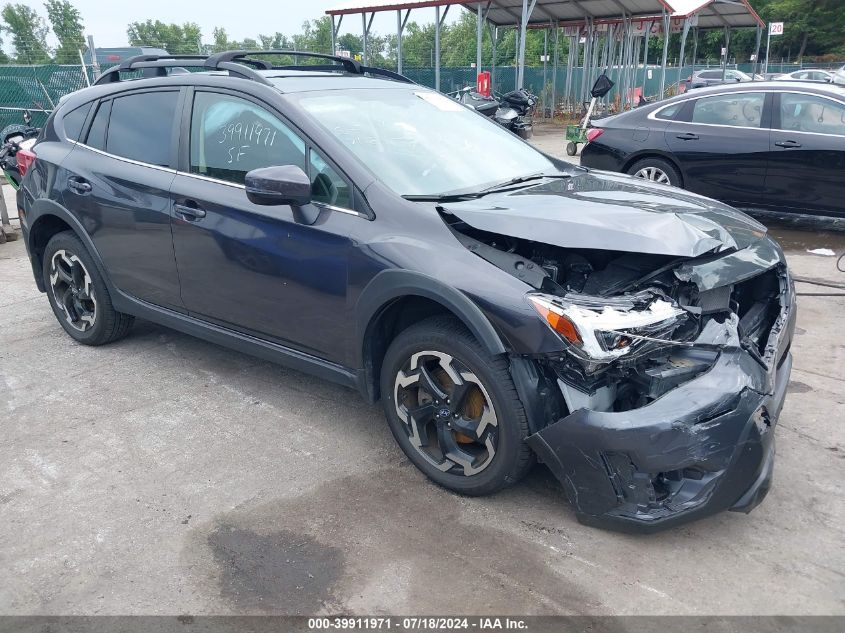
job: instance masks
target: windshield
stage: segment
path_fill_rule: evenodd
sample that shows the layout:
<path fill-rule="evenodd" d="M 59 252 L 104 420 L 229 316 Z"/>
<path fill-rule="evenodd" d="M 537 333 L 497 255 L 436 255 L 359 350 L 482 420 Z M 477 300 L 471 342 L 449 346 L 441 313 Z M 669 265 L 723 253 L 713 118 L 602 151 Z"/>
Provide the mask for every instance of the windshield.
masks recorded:
<path fill-rule="evenodd" d="M 435 196 L 458 191 L 473 191 L 517 178 L 546 171 L 557 171 L 549 159 L 493 122 L 438 92 L 420 88 L 416 90 L 392 89 L 332 91 L 325 93 L 304 93 L 297 98 L 303 108 L 359 158 L 379 180 L 399 195 L 414 196 Z"/>

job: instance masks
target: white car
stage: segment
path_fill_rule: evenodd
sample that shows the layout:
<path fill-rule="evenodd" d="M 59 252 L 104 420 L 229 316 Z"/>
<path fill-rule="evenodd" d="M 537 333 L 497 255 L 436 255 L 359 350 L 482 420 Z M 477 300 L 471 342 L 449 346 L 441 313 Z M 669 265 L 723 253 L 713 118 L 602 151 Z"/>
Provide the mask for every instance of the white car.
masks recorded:
<path fill-rule="evenodd" d="M 845 65 L 839 68 L 833 73 L 831 81 L 832 83 L 840 85 L 845 85 Z"/>
<path fill-rule="evenodd" d="M 780 75 L 774 79 L 778 81 L 802 80 L 807 81 L 818 81 L 831 82 L 833 75 L 831 72 L 819 69 L 803 69 Z"/>

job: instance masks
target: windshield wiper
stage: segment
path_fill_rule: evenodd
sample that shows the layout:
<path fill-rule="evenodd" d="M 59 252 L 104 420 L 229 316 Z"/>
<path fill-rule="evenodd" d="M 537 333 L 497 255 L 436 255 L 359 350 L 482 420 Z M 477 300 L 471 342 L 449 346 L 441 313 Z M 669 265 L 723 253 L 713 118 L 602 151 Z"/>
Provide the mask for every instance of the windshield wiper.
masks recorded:
<path fill-rule="evenodd" d="M 507 190 L 511 187 L 535 180 L 547 178 L 570 178 L 572 175 L 568 173 L 558 173 L 550 174 L 543 172 L 516 177 L 507 181 L 476 191 L 457 191 L 438 194 L 404 195 L 403 198 L 410 201 L 452 202 L 475 199 L 482 197 L 489 194 Z"/>
<path fill-rule="evenodd" d="M 517 177 L 481 190 L 481 193 L 491 193 L 506 189 L 512 186 L 535 180 L 547 178 L 567 178 L 571 177 L 571 174 L 567 173 L 548 174 L 544 172 L 539 172 L 537 173 Z"/>

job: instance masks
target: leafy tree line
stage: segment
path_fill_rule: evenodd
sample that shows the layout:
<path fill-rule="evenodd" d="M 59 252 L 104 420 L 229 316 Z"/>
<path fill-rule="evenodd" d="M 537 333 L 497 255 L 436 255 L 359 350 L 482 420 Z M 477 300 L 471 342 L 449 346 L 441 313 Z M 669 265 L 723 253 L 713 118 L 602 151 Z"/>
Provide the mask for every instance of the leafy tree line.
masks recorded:
<path fill-rule="evenodd" d="M 84 29 L 80 12 L 67 0 L 47 0 L 44 4 L 47 14 L 46 20 L 31 7 L 18 3 L 7 3 L 0 12 L 3 22 L 0 26 L 0 32 L 11 37 L 11 41 L 14 51 L 12 59 L 0 50 L 0 63 L 42 64 L 52 62 L 62 64 L 79 63 L 78 51 L 84 48 Z M 48 46 L 47 38 L 51 28 L 58 42 L 58 46 L 54 49 Z M 4 41 L 0 37 L 0 46 Z"/>
<path fill-rule="evenodd" d="M 0 63 L 75 63 L 78 59 L 78 50 L 85 48 L 83 21 L 80 13 L 69 0 L 45 0 L 46 18 L 29 6 L 19 3 L 6 3 L 1 13 L 0 35 L 10 38 L 13 51 L 11 59 L 0 50 Z M 845 57 L 845 8 L 842 0 L 752 0 L 753 6 L 765 21 L 785 21 L 784 35 L 772 38 L 771 59 L 788 57 L 805 61 L 831 61 Z M 130 23 L 127 28 L 129 44 L 162 47 L 171 53 L 194 54 L 237 48 L 271 48 L 331 52 L 331 19 L 326 15 L 304 23 L 297 33 L 289 35 L 277 31 L 238 41 L 230 39 L 224 27 L 214 28 L 208 42 L 197 23 L 176 24 L 153 20 Z M 473 12 L 462 10 L 457 21 L 443 26 L 441 33 L 441 65 L 446 66 L 468 66 L 476 60 L 476 18 Z M 402 47 L 403 64 L 407 68 L 432 67 L 435 47 L 434 25 L 409 22 L 403 34 Z M 395 34 L 370 33 L 367 43 L 368 58 L 371 63 L 392 68 L 397 67 L 397 39 Z M 544 45 L 544 31 L 531 29 L 526 36 L 526 64 L 540 66 L 544 50 L 553 55 L 554 36 L 550 33 Z M 748 61 L 755 48 L 756 36 L 754 29 L 737 29 L 732 34 L 730 56 L 741 62 Z M 517 40 L 515 28 L 499 29 L 496 46 L 497 67 L 515 63 Z M 697 59 L 719 60 L 724 32 L 715 30 L 700 33 Z M 337 47 L 357 55 L 363 54 L 363 37 L 346 32 L 338 38 Z M 492 30 L 484 27 L 482 44 L 483 66 L 490 64 L 493 49 Z M 662 51 L 662 38 L 654 37 L 649 42 L 649 60 L 658 60 Z M 669 59 L 677 58 L 680 47 L 680 35 L 670 36 Z M 558 52 L 561 65 L 565 64 L 569 39 L 561 36 Z M 56 48 L 48 46 L 47 39 L 51 29 L 59 43 Z M 686 55 L 688 62 L 693 48 L 690 35 Z"/>

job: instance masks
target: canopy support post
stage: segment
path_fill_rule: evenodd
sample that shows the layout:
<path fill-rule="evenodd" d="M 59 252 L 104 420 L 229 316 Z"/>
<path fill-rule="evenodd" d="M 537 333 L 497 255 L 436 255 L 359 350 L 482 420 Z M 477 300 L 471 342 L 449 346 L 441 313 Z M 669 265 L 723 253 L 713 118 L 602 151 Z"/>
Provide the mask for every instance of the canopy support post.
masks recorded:
<path fill-rule="evenodd" d="M 665 8 L 662 11 L 663 35 L 663 46 L 661 66 L 661 71 L 660 92 L 659 99 L 663 98 L 665 94 L 668 49 L 670 25 L 671 19 Z"/>
<path fill-rule="evenodd" d="M 684 64 L 685 45 L 690 26 L 689 19 L 684 19 L 683 28 L 681 39 L 678 72 L 678 92 L 680 95 L 680 87 Z"/>

